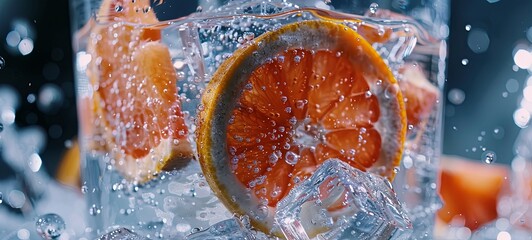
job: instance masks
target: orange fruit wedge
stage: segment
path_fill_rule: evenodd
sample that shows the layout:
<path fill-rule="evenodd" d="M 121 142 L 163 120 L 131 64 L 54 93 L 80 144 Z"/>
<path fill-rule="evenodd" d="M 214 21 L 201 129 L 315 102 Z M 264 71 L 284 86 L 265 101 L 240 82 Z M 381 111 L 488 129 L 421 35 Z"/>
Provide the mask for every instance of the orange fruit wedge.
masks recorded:
<path fill-rule="evenodd" d="M 374 172 L 391 179 L 401 159 L 406 131 L 406 119 L 403 98 L 397 83 L 388 67 L 368 42 L 355 31 L 345 25 L 328 21 L 305 21 L 286 25 L 274 31 L 263 34 L 248 45 L 236 51 L 217 69 L 202 98 L 203 110 L 199 115 L 197 134 L 198 155 L 205 176 L 211 187 L 225 205 L 234 213 L 249 215 L 252 225 L 265 232 L 280 235 L 278 231 L 272 229 L 276 205 L 295 185 L 308 177 L 324 161 L 331 158 L 338 158 L 359 169 Z"/>
<path fill-rule="evenodd" d="M 95 116 L 101 116 L 97 121 L 103 136 L 103 147 L 110 152 L 115 166 L 125 178 L 138 182 L 144 181 L 163 169 L 171 169 L 183 163 L 185 159 L 190 159 L 193 154 L 190 143 L 187 139 L 188 132 L 180 106 L 176 85 L 177 77 L 168 48 L 160 42 L 160 30 L 149 25 L 159 22 L 151 9 L 149 0 L 106 0 L 102 4 L 97 18 L 99 22 L 94 27 L 90 35 L 87 50 L 93 58 L 86 70 L 94 90 L 91 110 L 96 112 Z"/>
<path fill-rule="evenodd" d="M 438 217 L 446 223 L 450 223 L 455 218 L 464 221 L 464 225 L 473 231 L 484 224 L 489 222 L 497 218 L 497 204 L 499 196 L 505 191 L 509 191 L 509 179 L 510 173 L 508 168 L 501 165 L 482 163 L 455 157 L 443 157 L 441 163 L 440 187 L 439 191 L 443 204 L 442 208 L 437 213 Z"/>

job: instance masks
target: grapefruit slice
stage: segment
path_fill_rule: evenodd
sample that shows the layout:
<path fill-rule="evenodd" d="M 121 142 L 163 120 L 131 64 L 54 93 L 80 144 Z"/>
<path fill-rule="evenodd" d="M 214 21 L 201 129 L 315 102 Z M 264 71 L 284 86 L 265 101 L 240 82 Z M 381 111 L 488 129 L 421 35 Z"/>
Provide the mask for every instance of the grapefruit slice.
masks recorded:
<path fill-rule="evenodd" d="M 116 167 L 126 179 L 142 183 L 161 170 L 174 168 L 192 157 L 193 153 L 187 137 L 188 132 L 181 109 L 176 87 L 177 75 L 172 63 L 168 48 L 160 42 L 160 30 L 149 26 L 159 22 L 150 7 L 150 0 L 107 0 L 102 3 L 98 17 L 98 23 L 91 32 L 87 49 L 93 58 L 86 70 L 94 89 L 92 111 L 96 112 L 95 116 L 102 116 L 97 122 L 103 138 L 103 147 L 110 153 Z"/>
<path fill-rule="evenodd" d="M 415 62 L 407 62 L 398 70 L 402 78 L 399 82 L 399 85 L 405 99 L 405 104 L 408 124 L 414 126 L 414 127 L 422 125 L 428 118 L 433 111 L 438 101 L 439 96 L 440 96 L 438 88 L 431 84 L 428 80 L 420 65 Z"/>
<path fill-rule="evenodd" d="M 199 115 L 197 134 L 198 154 L 203 171 L 211 187 L 225 205 L 235 213 L 249 216 L 253 226 L 265 232 L 280 236 L 280 231 L 272 230 L 276 205 L 297 183 L 307 178 L 321 163 L 330 158 L 338 158 L 359 169 L 374 172 L 391 179 L 401 159 L 406 131 L 406 116 L 402 94 L 396 81 L 388 67 L 369 43 L 354 30 L 342 24 L 326 21 L 304 21 L 286 25 L 275 31 L 263 34 L 247 46 L 238 50 L 219 67 L 213 76 L 202 99 L 203 109 Z"/>
<path fill-rule="evenodd" d="M 460 218 L 464 221 L 464 225 L 473 231 L 484 224 L 498 218 L 497 205 L 499 197 L 502 193 L 509 191 L 509 180 L 510 172 L 508 168 L 501 165 L 481 163 L 457 157 L 446 156 L 441 161 L 440 183 L 439 193 L 443 202 L 443 206 L 437 213 L 438 217 L 446 223 L 450 223 L 455 218 Z"/>

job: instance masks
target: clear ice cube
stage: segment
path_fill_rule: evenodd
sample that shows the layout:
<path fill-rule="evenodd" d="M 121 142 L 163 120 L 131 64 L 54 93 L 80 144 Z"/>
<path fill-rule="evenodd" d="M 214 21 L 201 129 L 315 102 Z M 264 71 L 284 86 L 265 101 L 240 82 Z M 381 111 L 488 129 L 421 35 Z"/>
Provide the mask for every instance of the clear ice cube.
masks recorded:
<path fill-rule="evenodd" d="M 126 228 L 118 228 L 98 238 L 98 240 L 148 240 L 147 238 L 143 237 L 142 237 L 138 235 Z"/>
<path fill-rule="evenodd" d="M 235 218 L 231 218 L 217 223 L 204 230 L 194 232 L 187 236 L 186 240 L 251 240 L 256 239 L 253 234 L 239 219 Z"/>
<path fill-rule="evenodd" d="M 278 203 L 275 219 L 278 226 L 288 239 L 408 239 L 412 231 L 412 225 L 403 208 L 397 199 L 390 183 L 382 177 L 373 174 L 360 171 L 337 159 L 331 159 L 323 163 L 311 177 L 292 189 L 289 194 Z"/>

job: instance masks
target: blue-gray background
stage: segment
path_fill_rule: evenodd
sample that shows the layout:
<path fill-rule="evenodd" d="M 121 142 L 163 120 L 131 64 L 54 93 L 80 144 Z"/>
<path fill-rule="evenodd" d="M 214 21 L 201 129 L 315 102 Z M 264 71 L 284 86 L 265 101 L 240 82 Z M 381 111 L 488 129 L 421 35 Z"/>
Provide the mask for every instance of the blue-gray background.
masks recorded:
<path fill-rule="evenodd" d="M 447 154 L 458 155 L 481 161 L 482 147 L 495 152 L 499 163 L 509 163 L 514 156 L 513 145 L 519 130 L 513 119 L 513 114 L 517 107 L 529 73 L 514 66 L 514 49 L 519 44 L 531 50 L 532 33 L 532 0 L 477 0 L 473 1 L 451 0 L 451 13 L 447 80 L 445 96 L 444 137 L 443 152 Z M 57 164 L 68 145 L 68 140 L 74 139 L 77 133 L 75 102 L 72 66 L 71 36 L 69 24 L 68 0 L 0 0 L 0 55 L 5 61 L 5 66 L 0 69 L 0 85 L 7 84 L 15 87 L 19 92 L 21 105 L 16 114 L 16 124 L 21 127 L 39 124 L 48 134 L 47 146 L 42 154 L 44 166 L 49 173 L 54 174 Z M 17 26 L 24 26 L 33 42 L 33 48 L 30 54 L 22 55 L 17 47 L 13 47 L 8 43 L 14 39 L 7 36 L 10 32 L 17 30 Z M 39 106 L 38 98 L 51 89 L 60 93 L 61 98 L 55 100 L 51 106 Z M 172 14 L 183 15 L 195 11 L 197 2 L 193 0 L 179 0 L 185 3 Z M 0 179 L 8 177 L 12 170 L 0 160 Z M 38 100 L 32 102 L 32 96 Z"/>

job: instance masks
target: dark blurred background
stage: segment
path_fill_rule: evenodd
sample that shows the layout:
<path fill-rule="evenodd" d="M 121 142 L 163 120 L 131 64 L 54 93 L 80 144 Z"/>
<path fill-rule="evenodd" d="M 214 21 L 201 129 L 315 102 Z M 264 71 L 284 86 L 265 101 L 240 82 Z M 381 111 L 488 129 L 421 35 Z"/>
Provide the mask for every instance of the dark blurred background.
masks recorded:
<path fill-rule="evenodd" d="M 480 161 L 483 153 L 490 150 L 496 154 L 497 162 L 505 164 L 509 163 L 514 155 L 513 145 L 520 128 L 526 126 L 530 117 L 521 111 L 516 113 L 530 70 L 525 69 L 532 60 L 531 46 L 532 36 L 532 0 L 481 0 L 471 1 L 451 0 L 451 13 L 447 80 L 445 92 L 444 135 L 443 154 L 458 155 Z M 69 23 L 69 11 L 68 0 L 0 0 L 0 86 L 10 85 L 18 91 L 21 105 L 16 113 L 16 125 L 21 128 L 36 125 L 40 126 L 48 136 L 47 144 L 42 154 L 43 164 L 47 171 L 54 175 L 58 163 L 64 153 L 71 145 L 77 133 L 76 111 L 72 65 L 71 35 Z M 195 11 L 197 1 L 187 0 L 182 7 L 174 9 L 179 16 Z M 7 176 L 11 169 L 0 160 L 0 179 Z M 520 51 L 519 57 L 514 57 L 520 48 L 527 51 Z"/>

